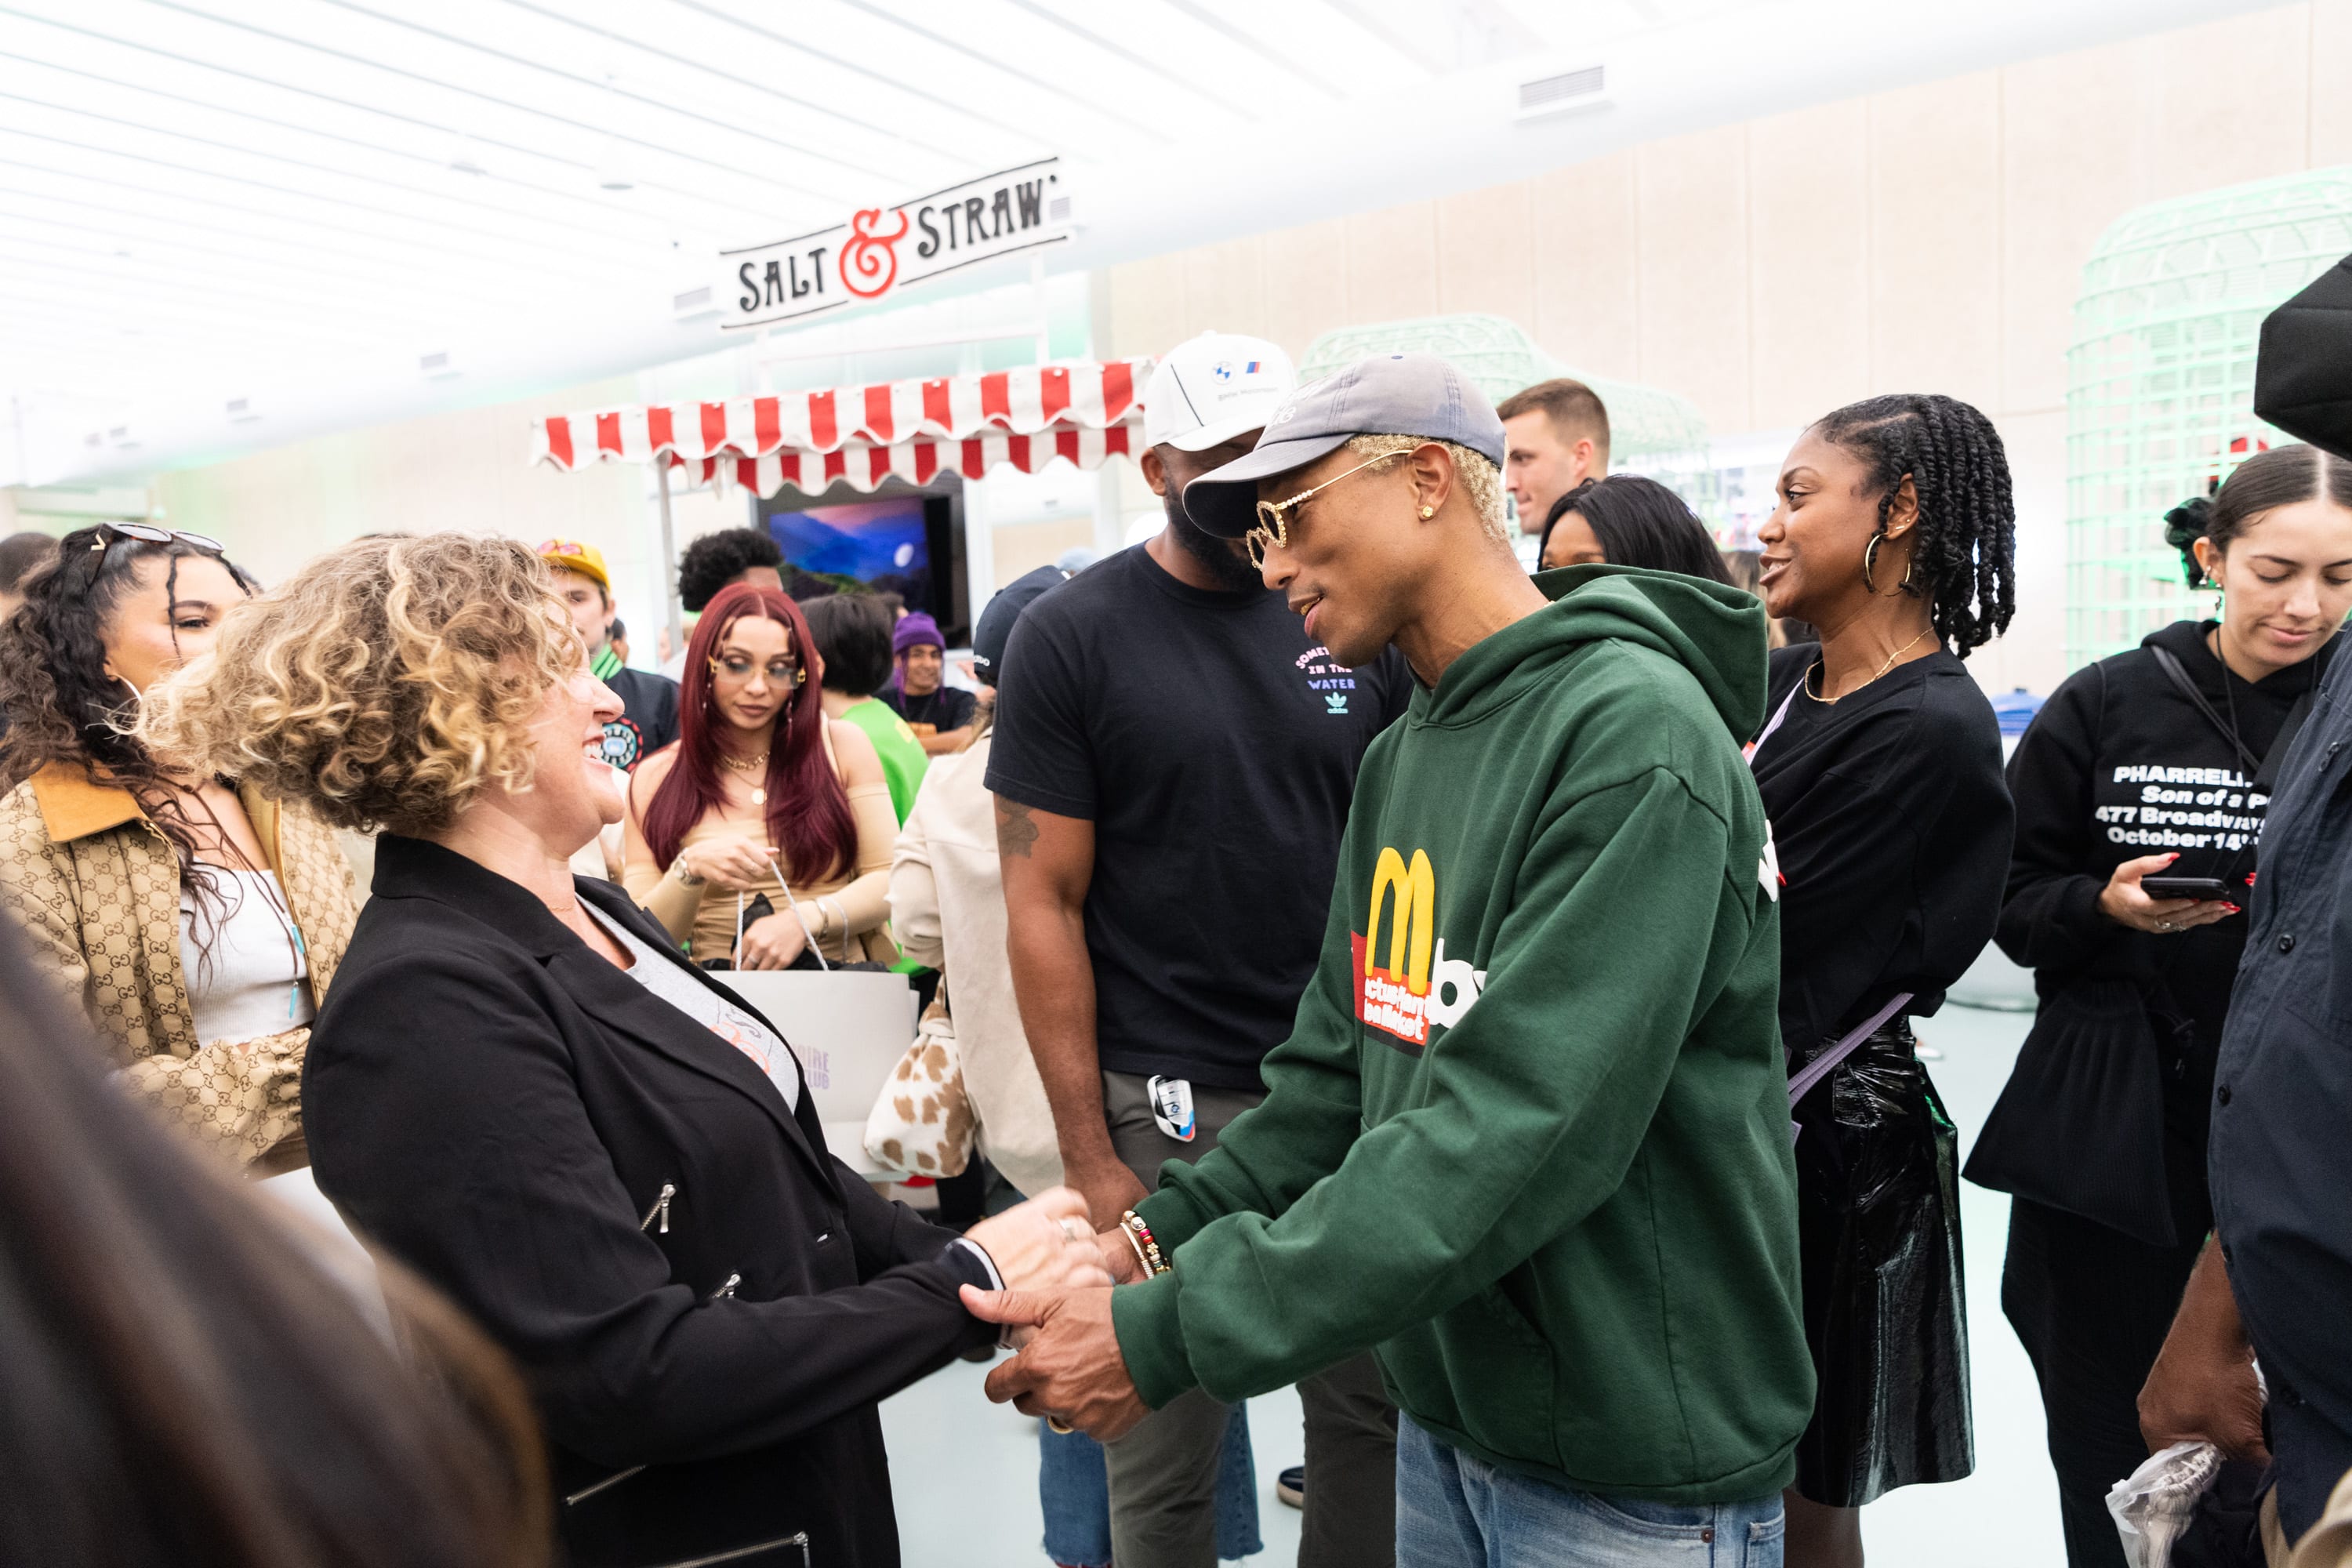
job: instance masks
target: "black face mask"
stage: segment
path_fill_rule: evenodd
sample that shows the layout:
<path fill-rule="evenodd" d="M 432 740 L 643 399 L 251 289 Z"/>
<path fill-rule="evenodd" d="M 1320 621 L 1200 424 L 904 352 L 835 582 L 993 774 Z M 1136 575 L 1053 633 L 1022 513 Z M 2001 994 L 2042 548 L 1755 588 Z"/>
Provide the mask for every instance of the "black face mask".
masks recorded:
<path fill-rule="evenodd" d="M 1165 501 L 1176 540 L 1187 552 L 1206 568 L 1221 590 L 1236 593 L 1264 588 L 1263 578 L 1244 555 L 1234 551 L 1230 542 L 1206 532 L 1192 523 L 1182 506 L 1180 492 L 1172 490 Z"/>

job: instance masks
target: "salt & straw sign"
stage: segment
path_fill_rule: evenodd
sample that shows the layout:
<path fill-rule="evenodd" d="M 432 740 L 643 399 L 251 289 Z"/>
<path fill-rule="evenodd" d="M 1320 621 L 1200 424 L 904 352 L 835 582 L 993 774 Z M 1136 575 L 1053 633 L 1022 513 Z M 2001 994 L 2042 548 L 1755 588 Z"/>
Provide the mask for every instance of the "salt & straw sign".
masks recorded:
<path fill-rule="evenodd" d="M 852 305 L 871 303 L 934 278 L 996 258 L 1067 240 L 1074 232 L 1068 187 L 1056 156 L 983 176 L 890 206 L 859 209 L 840 224 L 772 243 L 721 252 L 725 329 L 759 328 Z"/>

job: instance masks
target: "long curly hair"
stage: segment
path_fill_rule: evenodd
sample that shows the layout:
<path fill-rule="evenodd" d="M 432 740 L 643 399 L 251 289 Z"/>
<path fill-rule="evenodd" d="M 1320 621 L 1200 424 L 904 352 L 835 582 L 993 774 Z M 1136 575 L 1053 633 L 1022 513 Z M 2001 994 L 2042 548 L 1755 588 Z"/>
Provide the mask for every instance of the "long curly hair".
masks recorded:
<path fill-rule="evenodd" d="M 713 698 L 711 664 L 730 628 L 745 618 L 767 618 L 786 627 L 793 657 L 805 670 L 814 639 L 799 605 L 779 590 L 739 584 L 722 589 L 708 605 L 689 641 L 680 693 L 678 755 L 646 808 L 642 830 L 656 863 L 666 868 L 674 861 L 688 831 L 722 805 L 720 719 Z M 822 742 L 824 715 L 819 680 L 811 674 L 800 680 L 773 721 L 765 778 L 767 830 L 793 880 L 821 882 L 856 864 L 856 830 L 846 796 Z"/>
<path fill-rule="evenodd" d="M 1853 403 L 1826 416 L 1812 426 L 1824 438 L 1860 458 L 1869 468 L 1868 486 L 1878 498 L 1878 532 L 1885 533 L 1902 479 L 1912 478 L 1919 508 L 1907 593 L 1930 595 L 1931 623 L 1942 646 L 1961 658 L 2005 630 L 2013 616 L 2015 510 L 2005 447 L 1990 420 L 1970 405 L 1939 395 L 1891 395 Z"/>
<path fill-rule="evenodd" d="M 231 611 L 210 652 L 146 694 L 136 731 L 150 747 L 247 780 L 278 799 L 300 801 L 338 826 L 420 836 L 446 827 L 486 788 L 528 789 L 539 761 L 529 731 L 550 689 L 572 677 L 585 654 L 542 561 L 519 541 L 446 532 L 359 541 L 315 559 L 281 586 Z"/>

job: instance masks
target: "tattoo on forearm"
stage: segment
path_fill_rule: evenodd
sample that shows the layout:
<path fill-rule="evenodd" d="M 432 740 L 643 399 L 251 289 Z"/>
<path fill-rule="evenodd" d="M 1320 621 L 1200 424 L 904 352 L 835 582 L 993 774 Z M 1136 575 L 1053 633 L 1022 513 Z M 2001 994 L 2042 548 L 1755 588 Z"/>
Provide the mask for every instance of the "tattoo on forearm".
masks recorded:
<path fill-rule="evenodd" d="M 1039 829 L 1034 819 L 1031 808 L 1022 804 L 1003 801 L 1001 796 L 996 805 L 997 838 L 1001 856 L 1029 858 L 1039 836 Z"/>

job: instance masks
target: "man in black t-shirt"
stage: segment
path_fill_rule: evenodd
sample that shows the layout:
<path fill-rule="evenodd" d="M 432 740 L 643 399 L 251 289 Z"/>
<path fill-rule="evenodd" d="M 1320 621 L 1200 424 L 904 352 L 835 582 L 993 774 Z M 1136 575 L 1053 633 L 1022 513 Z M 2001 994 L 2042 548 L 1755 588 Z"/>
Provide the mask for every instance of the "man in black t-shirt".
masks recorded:
<path fill-rule="evenodd" d="M 1393 648 L 1362 669 L 1340 668 L 1249 564 L 1242 546 L 1193 527 L 1180 500 L 1182 484 L 1248 452 L 1294 381 L 1286 356 L 1263 341 L 1209 333 L 1171 352 L 1146 389 L 1144 473 L 1168 514 L 1161 532 L 1046 591 L 1023 614 L 1005 653 L 986 784 L 994 792 L 1009 925 L 1007 950 L 1024 1025 L 1054 1112 L 1067 1182 L 1087 1194 L 1097 1227 L 1109 1227 L 1155 1184 L 1162 1163 L 1205 1155 L 1231 1120 L 1264 1098 L 1259 1061 L 1286 1037 L 1321 948 L 1339 844 L 1362 752 L 1409 700 L 1412 677 Z M 1300 1385 L 1310 1434 L 1302 1565 L 1381 1565 L 1393 1561 L 1393 1418 L 1368 1355 Z M 1108 1448 L 1114 1559 L 1124 1568 L 1213 1568 L 1215 1461 L 1228 1411 L 1194 1389 Z"/>

